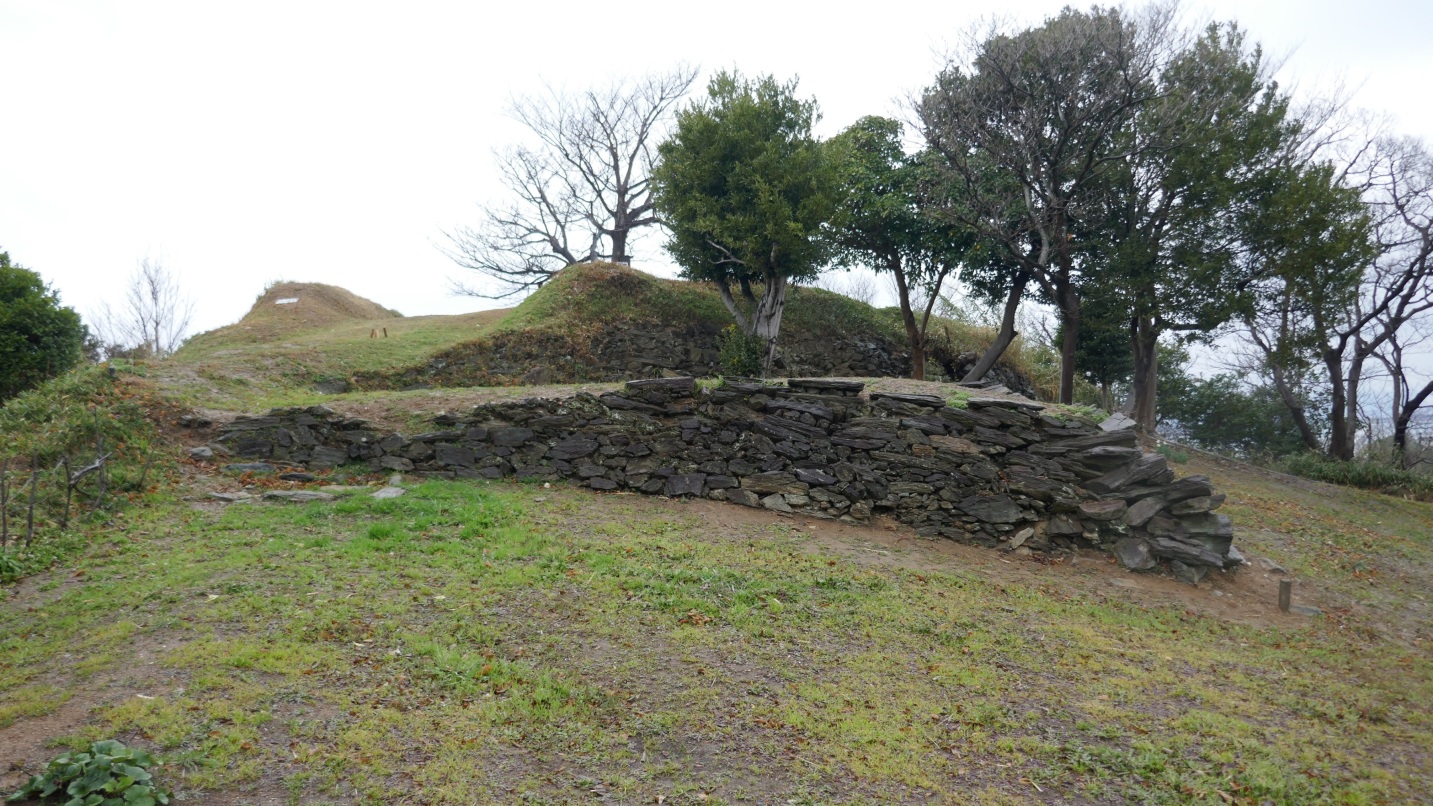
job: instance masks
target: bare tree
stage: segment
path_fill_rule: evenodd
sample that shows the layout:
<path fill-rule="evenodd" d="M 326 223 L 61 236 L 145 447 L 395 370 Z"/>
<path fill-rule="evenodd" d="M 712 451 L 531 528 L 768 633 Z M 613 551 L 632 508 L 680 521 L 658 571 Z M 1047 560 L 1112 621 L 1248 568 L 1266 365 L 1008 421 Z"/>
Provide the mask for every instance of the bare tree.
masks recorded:
<path fill-rule="evenodd" d="M 113 306 L 108 300 L 102 303 L 97 315 L 91 317 L 93 326 L 106 354 L 111 357 L 124 354 L 140 357 L 166 358 L 177 350 L 187 336 L 194 308 L 193 300 L 184 295 L 174 275 L 157 259 L 147 256 L 140 260 L 121 299 Z"/>
<path fill-rule="evenodd" d="M 1284 377 L 1309 365 L 1319 365 L 1330 397 L 1327 455 L 1338 460 L 1354 458 L 1359 427 L 1360 395 L 1372 360 L 1384 363 L 1393 373 L 1412 337 L 1409 327 L 1433 313 L 1433 157 L 1420 141 L 1376 135 L 1354 149 L 1336 179 L 1361 192 L 1363 208 L 1372 229 L 1365 259 L 1351 274 L 1341 265 L 1349 254 L 1335 254 L 1340 260 L 1319 261 L 1297 260 L 1275 269 L 1259 295 L 1265 303 L 1246 320 L 1247 334 L 1265 358 L 1276 387 L 1296 418 L 1301 417 L 1303 402 Z M 1408 393 L 1399 389 L 1400 417 L 1407 423 L 1432 393 Z M 1301 424 L 1309 448 L 1321 447 Z M 1338 241 L 1322 230 L 1318 243 Z"/>
<path fill-rule="evenodd" d="M 499 284 L 496 292 L 462 283 L 455 285 L 457 293 L 497 299 L 534 291 L 567 265 L 600 259 L 628 264 L 630 239 L 637 230 L 660 223 L 654 211 L 649 177 L 657 142 L 661 139 L 675 103 L 688 93 L 698 69 L 683 64 L 669 71 L 622 81 L 574 95 L 551 90 L 541 97 L 513 99 L 509 112 L 535 136 L 535 146 L 513 146 L 497 154 L 504 184 L 513 196 L 508 203 L 485 206 L 479 224 L 444 232 L 447 243 L 442 249 L 458 266 L 487 276 Z"/>
<path fill-rule="evenodd" d="M 1393 460 L 1403 468 L 1411 465 L 1408 447 L 1409 435 L 1415 416 L 1433 394 L 1433 379 L 1428 380 L 1419 388 L 1417 384 L 1414 355 L 1433 338 L 1433 318 L 1424 316 L 1401 330 L 1394 330 L 1383 346 L 1374 354 L 1389 373 L 1390 388 Z"/>

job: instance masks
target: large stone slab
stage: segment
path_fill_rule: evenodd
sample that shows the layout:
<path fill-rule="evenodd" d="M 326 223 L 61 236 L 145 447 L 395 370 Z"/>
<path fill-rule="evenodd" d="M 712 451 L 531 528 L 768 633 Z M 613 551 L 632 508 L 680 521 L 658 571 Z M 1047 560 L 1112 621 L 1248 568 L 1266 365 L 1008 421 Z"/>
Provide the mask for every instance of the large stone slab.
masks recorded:
<path fill-rule="evenodd" d="M 336 501 L 336 496 L 326 493 L 308 490 L 270 490 L 263 494 L 263 499 L 295 503 Z"/>
<path fill-rule="evenodd" d="M 674 497 L 686 495 L 699 496 L 704 493 L 706 474 L 700 473 L 674 475 L 666 479 L 663 489 L 663 494 L 670 497 Z"/>
<path fill-rule="evenodd" d="M 985 523 L 1000 524 L 1014 523 L 1029 519 L 1029 513 L 1006 494 L 978 495 L 967 497 L 955 503 L 957 509 Z"/>
<path fill-rule="evenodd" d="M 691 377 L 679 377 L 677 378 L 660 378 L 629 381 L 624 385 L 629 392 L 650 392 L 654 391 L 667 394 L 674 397 L 691 397 L 695 391 L 695 379 Z"/>
<path fill-rule="evenodd" d="M 804 494 L 810 489 L 810 485 L 797 479 L 793 474 L 783 471 L 756 473 L 741 480 L 741 487 L 754 493 L 764 495 L 784 493 L 799 494 Z"/>
<path fill-rule="evenodd" d="M 1149 542 L 1141 538 L 1131 537 L 1120 540 L 1115 544 L 1114 553 L 1120 564 L 1129 569 L 1138 571 L 1149 570 L 1158 566 L 1158 561 Z"/>
<path fill-rule="evenodd" d="M 1167 460 L 1160 454 L 1144 454 L 1128 464 L 1085 483 L 1085 488 L 1091 492 L 1099 494 L 1114 492 L 1148 479 L 1153 478 L 1168 470 Z"/>

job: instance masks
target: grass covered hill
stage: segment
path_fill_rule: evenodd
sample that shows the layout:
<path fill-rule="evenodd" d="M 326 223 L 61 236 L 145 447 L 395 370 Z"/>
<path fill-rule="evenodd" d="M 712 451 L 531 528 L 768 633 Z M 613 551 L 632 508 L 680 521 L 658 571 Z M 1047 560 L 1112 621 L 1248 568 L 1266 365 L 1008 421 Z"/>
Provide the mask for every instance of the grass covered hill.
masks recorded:
<path fill-rule="evenodd" d="M 441 351 L 424 362 L 396 371 L 363 374 L 358 380 L 363 388 L 404 387 L 419 384 L 443 386 L 497 385 L 526 382 L 570 382 L 624 380 L 673 372 L 703 376 L 720 375 L 719 334 L 733 322 L 714 288 L 706 284 L 657 278 L 610 262 L 570 266 L 476 340 Z M 908 374 L 910 364 L 903 333 L 890 313 L 822 289 L 796 288 L 790 293 L 782 326 L 776 370 L 779 374 L 813 376 L 875 376 Z"/>
<path fill-rule="evenodd" d="M 796 804 L 1373 804 L 1421 802 L 1433 782 L 1433 504 L 1283 477 L 1196 455 L 1179 472 L 1211 475 L 1251 564 L 1190 586 L 1160 575 L 1127 572 L 1096 551 L 1024 556 L 923 538 L 892 521 L 853 526 L 706 501 L 601 493 L 561 484 L 403 477 L 398 498 L 373 495 L 392 479 L 349 464 L 307 481 L 192 460 L 185 450 L 213 436 L 171 404 L 200 395 L 243 402 L 306 394 L 314 373 L 339 367 L 392 368 L 464 342 L 603 315 L 640 317 L 638 300 L 607 296 L 600 282 L 589 294 L 546 295 L 487 322 L 451 317 L 340 319 L 302 330 L 275 329 L 272 344 L 196 340 L 180 361 L 72 373 L 0 406 L 0 459 L 9 459 L 9 543 L 0 557 L 0 786 L 12 791 L 59 753 L 110 737 L 158 756 L 155 778 L 182 802 L 229 804 L 545 803 Z M 68 524 L 53 462 L 58 454 L 89 462 L 102 436 L 111 457 L 104 493 L 92 475 L 76 490 Z M 353 392 L 325 399 L 347 417 L 379 404 L 411 407 L 428 392 Z M 692 286 L 661 281 L 635 290 L 693 294 L 644 301 L 685 311 L 712 301 Z M 24 486 L 40 468 L 33 548 L 15 544 L 28 510 Z M 1277 610 L 1282 577 L 1295 578 L 1295 603 L 1319 608 L 1319 616 Z M 287 504 L 262 495 L 327 488 L 335 498 Z M 903 391 L 937 393 L 952 387 L 903 381 Z M 368 338 L 385 321 L 389 338 Z"/>
<path fill-rule="evenodd" d="M 704 376 L 720 374 L 718 336 L 733 322 L 714 288 L 704 284 L 662 279 L 622 266 L 598 263 L 572 266 L 516 307 L 454 316 L 401 317 L 377 304 L 330 285 L 287 283 L 268 289 L 240 322 L 192 338 L 172 360 L 154 369 L 194 406 L 235 410 L 336 400 L 323 393 L 388 391 L 426 387 L 457 387 L 609 381 L 674 372 Z M 819 288 L 796 288 L 790 294 L 779 344 L 778 374 L 818 376 L 906 376 L 910 369 L 905 337 L 896 309 L 879 309 Z M 992 334 L 963 323 L 941 320 L 932 327 L 933 355 L 947 359 L 983 349 Z M 996 375 L 1011 388 L 1030 387 L 1033 370 L 1017 343 Z"/>

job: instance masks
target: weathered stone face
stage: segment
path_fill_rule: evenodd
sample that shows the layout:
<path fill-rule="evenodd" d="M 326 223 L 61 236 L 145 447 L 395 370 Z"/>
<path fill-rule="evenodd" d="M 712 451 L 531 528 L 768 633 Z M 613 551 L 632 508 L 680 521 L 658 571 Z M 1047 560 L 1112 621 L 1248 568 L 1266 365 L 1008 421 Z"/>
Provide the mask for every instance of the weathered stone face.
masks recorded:
<path fill-rule="evenodd" d="M 858 381 L 792 380 L 786 387 L 747 381 L 699 391 L 691 377 L 634 381 L 623 392 L 498 403 L 433 418 L 434 430 L 409 437 L 379 431 L 322 407 L 273 411 L 263 417 L 241 418 L 222 428 L 215 451 L 319 470 L 358 460 L 373 468 L 463 478 L 570 478 L 596 490 L 628 490 L 674 497 L 705 497 L 786 514 L 860 521 L 884 513 L 912 526 L 919 534 L 1025 551 L 1092 545 L 1112 551 L 1128 569 L 1146 570 L 1163 558 L 1193 568 L 1233 567 L 1232 523 L 1212 511 L 1224 501 L 1201 475 L 1175 481 L 1162 455 L 1142 453 L 1130 431 L 1103 432 L 1092 422 L 1050 417 L 1035 404 L 994 398 L 970 400 L 968 409 L 952 408 L 936 396 L 880 394 L 862 400 Z"/>

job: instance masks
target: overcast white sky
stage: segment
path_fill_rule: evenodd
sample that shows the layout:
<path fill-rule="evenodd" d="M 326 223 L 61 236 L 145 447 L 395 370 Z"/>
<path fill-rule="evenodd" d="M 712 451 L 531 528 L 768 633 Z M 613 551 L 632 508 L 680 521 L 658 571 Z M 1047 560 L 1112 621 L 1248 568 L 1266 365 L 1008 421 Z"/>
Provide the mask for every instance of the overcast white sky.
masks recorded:
<path fill-rule="evenodd" d="M 1034 24 L 1066 3 L 1031 0 L 1004 2 L 777 3 L 772 0 L 690 4 L 355 2 L 107 2 L 0 0 L 0 248 L 56 285 L 66 303 L 85 313 L 121 290 L 140 256 L 158 256 L 198 301 L 197 329 L 215 328 L 240 317 L 269 280 L 335 283 L 409 315 L 462 312 L 495 305 L 446 293 L 456 269 L 434 246 L 444 228 L 476 220 L 477 203 L 497 197 L 492 149 L 521 138 L 522 130 L 503 115 L 506 98 L 540 90 L 543 81 L 577 89 L 686 62 L 801 79 L 801 93 L 818 98 L 824 113 L 821 134 L 831 135 L 864 114 L 900 112 L 897 99 L 929 82 L 939 66 L 937 55 L 958 30 L 993 12 Z M 1357 105 L 1394 114 L 1400 130 L 1433 140 L 1433 47 L 1433 3 L 1392 0 L 1185 1 L 1186 14 L 1237 20 L 1272 53 L 1290 55 L 1282 78 L 1311 90 L 1339 80 L 1358 88 Z M 649 239 L 635 255 L 638 268 L 670 274 L 659 242 Z M 628 20 L 611 13 L 623 6 L 634 9 Z"/>

